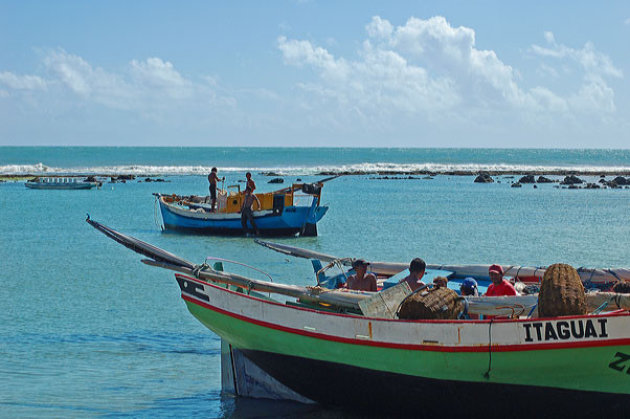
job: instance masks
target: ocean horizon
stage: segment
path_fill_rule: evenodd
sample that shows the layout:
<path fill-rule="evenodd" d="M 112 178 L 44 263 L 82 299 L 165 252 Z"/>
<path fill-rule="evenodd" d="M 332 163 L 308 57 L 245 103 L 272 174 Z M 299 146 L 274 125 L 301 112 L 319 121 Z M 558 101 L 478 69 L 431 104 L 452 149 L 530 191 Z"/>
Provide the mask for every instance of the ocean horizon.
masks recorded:
<path fill-rule="evenodd" d="M 598 149 L 523 149 L 515 148 L 493 149 L 453 148 L 367 148 L 249 147 L 84 147 L 65 146 L 49 147 L 28 146 L 24 147 L 0 147 L 0 175 L 116 175 L 120 174 L 149 175 L 206 175 L 215 166 L 226 172 L 256 171 L 261 172 L 276 172 L 281 175 L 309 175 L 327 173 L 363 174 L 370 173 L 471 173 L 483 171 L 499 173 L 556 173 L 560 172 L 622 174 L 630 172 L 630 150 Z"/>

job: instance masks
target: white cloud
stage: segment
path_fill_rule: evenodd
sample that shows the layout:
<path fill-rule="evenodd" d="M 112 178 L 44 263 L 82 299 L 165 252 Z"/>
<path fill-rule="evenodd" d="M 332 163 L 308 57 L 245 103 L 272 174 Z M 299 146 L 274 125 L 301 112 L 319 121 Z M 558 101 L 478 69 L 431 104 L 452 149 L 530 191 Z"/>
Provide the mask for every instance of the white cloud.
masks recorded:
<path fill-rule="evenodd" d="M 587 76 L 609 76 L 617 78 L 623 77 L 623 72 L 615 67 L 609 57 L 597 51 L 592 43 L 588 42 L 580 49 L 571 48 L 556 42 L 554 36 L 550 32 L 546 32 L 545 37 L 549 45 L 548 47 L 544 47 L 537 45 L 532 45 L 531 50 L 536 54 L 543 57 L 560 59 L 572 61 L 579 64 L 583 69 Z"/>
<path fill-rule="evenodd" d="M 154 57 L 142 62 L 132 59 L 131 64 L 132 73 L 140 79 L 148 82 L 158 87 L 167 86 L 176 86 L 180 87 L 189 84 L 174 67 L 172 63 L 163 61 L 159 58 Z"/>
<path fill-rule="evenodd" d="M 630 25 L 630 18 L 627 18 L 624 22 L 624 24 L 629 25 Z"/>
<path fill-rule="evenodd" d="M 10 72 L 0 72 L 0 83 L 4 84 L 8 87 L 12 89 L 21 90 L 46 90 L 46 82 L 41 78 L 37 76 L 27 75 L 19 76 L 21 75 L 16 75 Z"/>
<path fill-rule="evenodd" d="M 0 126 L 4 125 L 4 129 L 25 129 L 26 120 L 50 127 L 72 126 L 71 131 L 87 130 L 97 136 L 113 130 L 119 130 L 123 136 L 126 130 L 155 131 L 155 135 L 178 137 L 185 132 L 195 132 L 194 136 L 205 138 L 210 128 L 242 125 L 246 114 L 238 108 L 234 93 L 222 88 L 215 77 L 203 75 L 194 80 L 187 77 L 170 62 L 158 57 L 131 60 L 128 64 L 114 71 L 93 65 L 81 57 L 59 49 L 43 52 L 42 74 L 34 76 L 18 75 L 0 71 L 0 106 L 15 110 L 11 122 L 0 117 Z M 47 130 L 42 128 L 34 131 L 41 132 Z"/>
<path fill-rule="evenodd" d="M 337 104 L 336 113 L 348 108 L 352 113 L 371 116 L 381 112 L 407 112 L 430 118 L 440 111 L 446 119 L 464 111 L 474 119 L 476 111 L 486 116 L 489 109 L 502 113 L 512 110 L 514 115 L 525 112 L 566 114 L 570 119 L 573 112 L 603 114 L 615 112 L 614 93 L 605 80 L 610 77 L 621 78 L 624 74 L 615 67 L 609 57 L 597 51 L 592 43 L 586 43 L 582 49 L 575 49 L 558 44 L 552 32 L 544 32 L 547 47 L 533 45 L 530 50 L 542 60 L 540 71 L 557 77 L 568 59 L 579 64 L 584 81 L 570 92 L 562 95 L 545 86 L 524 87 L 519 73 L 500 59 L 495 51 L 476 49 L 475 30 L 463 26 L 453 27 L 444 17 L 438 16 L 427 19 L 410 18 L 404 25 L 396 26 L 376 15 L 366 27 L 367 38 L 353 58 L 336 57 L 328 50 L 305 40 L 278 38 L 278 45 L 286 64 L 302 67 L 308 66 L 316 72 L 317 81 L 300 84 L 308 87 L 308 93 L 319 96 L 329 108 L 333 99 Z M 559 68 L 545 60 L 559 60 Z"/>
<path fill-rule="evenodd" d="M 129 101 L 133 99 L 132 88 L 120 75 L 109 73 L 102 68 L 94 67 L 82 58 L 68 53 L 63 50 L 48 51 L 44 59 L 44 63 L 51 77 L 50 84 L 55 84 L 68 89 L 73 93 L 86 100 L 121 109 L 128 109 L 132 106 Z"/>
<path fill-rule="evenodd" d="M 93 103 L 120 110 L 138 112 L 146 116 L 156 112 L 163 113 L 169 109 L 176 110 L 186 107 L 194 108 L 199 107 L 206 108 L 212 105 L 235 105 L 231 97 L 219 97 L 216 92 L 217 86 L 216 80 L 211 77 L 203 77 L 197 82 L 187 79 L 169 62 L 157 57 L 152 57 L 145 60 L 132 60 L 124 71 L 116 73 L 92 65 L 82 58 L 59 49 L 46 52 L 43 62 L 49 76 L 46 81 L 37 76 L 16 76 L 9 73 L 0 73 L 0 80 L 14 89 L 24 86 L 57 87 L 55 94 L 63 94 L 63 90 L 83 100 L 84 104 Z"/>
<path fill-rule="evenodd" d="M 367 32 L 370 37 L 377 39 L 379 38 L 386 39 L 390 37 L 393 31 L 393 27 L 389 21 L 381 19 L 379 16 L 374 16 L 372 20 L 366 27 Z"/>
<path fill-rule="evenodd" d="M 497 101 L 519 107 L 528 100 L 515 83 L 515 74 L 511 67 L 501 62 L 493 51 L 474 49 L 475 35 L 473 29 L 462 27 L 454 28 L 442 17 L 436 17 L 426 20 L 411 18 L 403 26 L 395 27 L 388 21 L 376 15 L 366 27 L 369 39 L 365 40 L 356 60 L 337 59 L 325 49 L 303 40 L 289 40 L 284 37 L 279 38 L 278 45 L 287 64 L 300 66 L 309 65 L 320 73 L 321 81 L 330 86 L 320 90 L 328 92 L 330 87 L 340 103 L 351 103 L 357 106 L 382 112 L 384 106 L 391 111 L 430 112 L 454 108 L 464 102 L 473 103 L 482 106 Z M 331 83 L 332 79 L 344 83 Z M 335 79 L 330 74 L 340 76 Z"/>
<path fill-rule="evenodd" d="M 570 109 L 577 112 L 599 113 L 610 113 L 615 112 L 616 108 L 614 101 L 614 91 L 606 82 L 607 78 L 623 79 L 623 72 L 614 65 L 609 57 L 599 52 L 591 42 L 585 43 L 583 47 L 578 49 L 559 44 L 551 32 L 545 32 L 545 38 L 547 42 L 547 46 L 532 45 L 531 52 L 548 61 L 541 63 L 541 68 L 547 68 L 547 73 L 549 68 L 555 68 L 548 63 L 551 59 L 553 64 L 562 66 L 575 67 L 582 75 L 582 85 L 565 99 Z"/>
<path fill-rule="evenodd" d="M 308 41 L 287 40 L 283 35 L 278 40 L 278 45 L 283 54 L 286 63 L 301 66 L 306 65 L 310 65 L 321 70 L 324 78 L 335 80 L 342 80 L 346 78 L 348 74 L 348 66 L 344 59 L 336 60 L 326 49 L 319 47 L 315 47 Z"/>

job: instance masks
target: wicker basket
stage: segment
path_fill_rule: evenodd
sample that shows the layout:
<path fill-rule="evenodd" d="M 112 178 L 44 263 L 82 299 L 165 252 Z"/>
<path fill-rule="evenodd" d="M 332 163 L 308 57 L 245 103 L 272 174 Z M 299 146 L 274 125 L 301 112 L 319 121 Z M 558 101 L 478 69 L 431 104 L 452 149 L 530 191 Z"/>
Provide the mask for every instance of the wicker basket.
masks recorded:
<path fill-rule="evenodd" d="M 585 300 L 585 291 L 579 275 L 575 269 L 571 266 L 566 264 L 554 264 L 546 269 L 541 285 L 538 301 L 538 311 L 540 317 L 550 317 L 572 315 L 580 315 L 586 313 L 587 307 Z"/>
<path fill-rule="evenodd" d="M 411 320 L 418 319 L 456 319 L 458 315 L 463 309 L 464 306 L 456 292 L 450 289 L 441 287 L 437 287 L 430 290 L 423 291 L 410 295 L 401 305 L 398 314 L 398 318 Z"/>

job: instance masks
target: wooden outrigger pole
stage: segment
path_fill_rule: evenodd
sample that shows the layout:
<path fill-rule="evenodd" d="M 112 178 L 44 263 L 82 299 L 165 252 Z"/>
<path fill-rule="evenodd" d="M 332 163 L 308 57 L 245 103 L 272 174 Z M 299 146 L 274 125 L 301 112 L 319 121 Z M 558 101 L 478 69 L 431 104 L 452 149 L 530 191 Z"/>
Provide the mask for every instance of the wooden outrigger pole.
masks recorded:
<path fill-rule="evenodd" d="M 86 221 L 96 229 L 112 239 L 135 252 L 150 258 L 141 260 L 145 264 L 184 273 L 204 280 L 237 286 L 249 291 L 253 290 L 266 293 L 274 293 L 293 297 L 305 302 L 314 303 L 322 303 L 336 308 L 356 311 L 360 312 L 359 302 L 375 295 L 374 293 L 346 290 L 342 291 L 330 290 L 320 287 L 306 287 L 295 285 L 277 283 L 249 278 L 241 275 L 214 270 L 206 264 L 195 264 L 169 252 L 133 237 L 116 231 L 102 224 L 90 219 L 89 214 Z M 528 295 L 526 296 L 494 297 L 467 297 L 470 313 L 489 315 L 505 315 L 510 313 L 515 314 L 513 307 L 523 307 L 521 313 L 525 313 L 525 309 L 533 307 L 537 304 L 537 295 Z M 630 309 L 630 294 L 621 294 L 608 292 L 586 293 L 586 302 L 591 311 L 599 309 Z"/>

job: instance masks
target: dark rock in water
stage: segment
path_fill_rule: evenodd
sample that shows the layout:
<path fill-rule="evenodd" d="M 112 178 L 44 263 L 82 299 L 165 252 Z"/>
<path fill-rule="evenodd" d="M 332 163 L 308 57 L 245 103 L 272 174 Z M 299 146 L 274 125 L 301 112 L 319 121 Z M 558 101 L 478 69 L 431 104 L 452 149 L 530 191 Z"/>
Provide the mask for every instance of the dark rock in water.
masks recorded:
<path fill-rule="evenodd" d="M 613 179 L 613 181 L 618 185 L 626 185 L 630 184 L 630 182 L 625 178 L 621 176 L 618 176 Z"/>
<path fill-rule="evenodd" d="M 156 182 L 165 182 L 165 180 L 161 178 L 159 178 L 154 181 Z"/>
<path fill-rule="evenodd" d="M 240 183 L 244 183 L 247 181 L 245 180 L 240 179 L 236 182 Z"/>
<path fill-rule="evenodd" d="M 601 177 L 599 178 L 604 178 L 607 176 L 603 174 L 599 176 Z"/>
<path fill-rule="evenodd" d="M 587 186 L 586 184 L 585 189 L 600 189 L 600 185 L 599 185 L 596 183 L 587 183 Z"/>
<path fill-rule="evenodd" d="M 137 177 L 136 176 L 132 174 L 127 174 L 129 175 L 119 175 L 118 178 L 120 180 L 133 180 Z"/>
<path fill-rule="evenodd" d="M 301 178 L 297 178 L 296 181 L 296 182 L 300 182 L 303 180 Z"/>
<path fill-rule="evenodd" d="M 533 188 L 536 189 L 537 187 L 536 183 L 535 185 L 534 183 Z"/>
<path fill-rule="evenodd" d="M 86 182 L 96 182 L 96 178 L 93 176 L 89 176 L 83 181 Z"/>
<path fill-rule="evenodd" d="M 600 179 L 598 182 L 602 184 L 606 184 L 608 183 L 605 179 L 601 178 Z"/>
<path fill-rule="evenodd" d="M 513 179 L 516 177 L 514 176 L 505 176 L 505 179 Z"/>
<path fill-rule="evenodd" d="M 145 178 L 145 180 L 143 181 L 148 182 L 153 182 L 153 179 L 149 178 Z"/>
<path fill-rule="evenodd" d="M 282 176 L 281 174 L 274 172 L 260 172 L 259 174 L 263 176 L 269 176 L 269 177 L 273 176 L 277 177 L 278 176 Z"/>
<path fill-rule="evenodd" d="M 581 188 L 576 185 L 572 184 L 570 185 L 569 185 L 568 189 L 579 189 Z"/>
<path fill-rule="evenodd" d="M 615 189 L 621 187 L 613 180 L 611 181 L 605 181 L 604 184 L 610 188 Z"/>
<path fill-rule="evenodd" d="M 475 178 L 474 183 L 493 183 L 494 181 L 494 179 L 487 173 L 481 173 Z"/>
<path fill-rule="evenodd" d="M 284 179 L 280 178 L 276 178 L 269 180 L 268 183 L 273 184 L 275 184 L 284 183 Z"/>
<path fill-rule="evenodd" d="M 535 183 L 536 181 L 534 175 L 528 175 L 521 177 L 521 178 L 518 182 L 522 184 Z"/>
<path fill-rule="evenodd" d="M 554 182 L 552 180 L 545 177 L 541 175 L 541 176 L 538 177 L 537 182 L 538 183 L 550 183 Z"/>
<path fill-rule="evenodd" d="M 421 179 L 428 180 L 433 180 L 434 178 L 430 176 L 426 176 Z"/>
<path fill-rule="evenodd" d="M 519 188 L 523 186 L 518 182 L 514 183 L 510 186 L 513 188 Z"/>
<path fill-rule="evenodd" d="M 565 177 L 561 184 L 566 185 L 571 185 L 580 184 L 584 183 L 584 181 L 576 176 L 574 175 L 570 175 Z"/>

